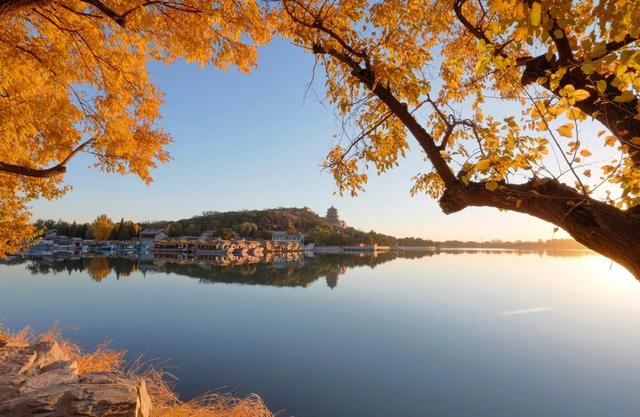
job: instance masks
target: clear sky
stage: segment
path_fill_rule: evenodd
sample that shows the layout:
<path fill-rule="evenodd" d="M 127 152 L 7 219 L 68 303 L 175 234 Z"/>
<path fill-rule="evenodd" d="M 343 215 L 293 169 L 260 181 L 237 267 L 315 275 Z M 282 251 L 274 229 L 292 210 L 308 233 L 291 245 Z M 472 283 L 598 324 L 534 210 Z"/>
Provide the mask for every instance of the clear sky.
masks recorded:
<path fill-rule="evenodd" d="M 330 106 L 322 101 L 322 82 L 316 82 L 305 100 L 304 93 L 311 78 L 313 62 L 311 55 L 282 41 L 277 41 L 261 50 L 259 68 L 249 75 L 178 63 L 168 66 L 157 64 L 151 66 L 152 77 L 166 95 L 161 124 L 175 139 L 169 149 L 173 160 L 153 171 L 154 182 L 148 186 L 134 176 L 106 175 L 88 167 L 93 160 L 87 155 L 81 155 L 69 164 L 66 180 L 74 189 L 57 201 L 38 201 L 33 204 L 34 218 L 90 221 L 103 212 L 116 220 L 122 217 L 136 221 L 185 218 L 210 210 L 221 211 L 281 207 L 306 206 L 323 215 L 330 205 L 337 207 L 343 220 L 354 227 L 401 236 L 416 236 L 435 239 L 544 239 L 566 236 L 553 233 L 553 226 L 528 216 L 485 208 L 470 208 L 460 213 L 448 216 L 441 213 L 436 202 L 427 196 L 410 197 L 411 177 L 424 170 L 425 164 L 416 144 L 395 170 L 380 177 L 371 176 L 366 191 L 355 198 L 337 195 L 331 174 L 321 169 L 320 164 L 333 143 L 332 135 L 338 132 L 338 123 Z"/>

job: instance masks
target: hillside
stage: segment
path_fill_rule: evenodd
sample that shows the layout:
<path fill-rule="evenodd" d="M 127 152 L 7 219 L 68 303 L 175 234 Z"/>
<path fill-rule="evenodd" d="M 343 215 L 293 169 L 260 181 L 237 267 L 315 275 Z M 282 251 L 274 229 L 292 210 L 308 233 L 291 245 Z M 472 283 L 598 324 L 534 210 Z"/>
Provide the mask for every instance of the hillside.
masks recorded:
<path fill-rule="evenodd" d="M 240 236 L 251 238 L 270 238 L 273 231 L 282 230 L 292 233 L 304 233 L 306 237 L 305 241 L 309 243 L 332 245 L 354 244 L 359 243 L 389 245 L 396 241 L 395 237 L 374 232 L 365 232 L 348 226 L 342 229 L 339 233 L 334 231 L 328 221 L 310 209 L 306 208 L 279 208 L 260 210 L 250 210 L 223 212 L 206 212 L 190 218 L 172 221 L 148 222 L 142 227 L 152 227 L 163 228 L 173 237 L 188 235 L 195 236 L 207 231 L 214 231 L 218 236 L 228 237 L 234 233 Z M 420 239 L 425 245 L 429 242 Z"/>
<path fill-rule="evenodd" d="M 168 231 L 171 236 L 188 235 L 198 235 L 208 230 L 217 231 L 225 228 L 229 228 L 242 235 L 254 235 L 258 236 L 278 230 L 286 230 L 292 233 L 308 233 L 317 228 L 322 229 L 331 229 L 329 223 L 313 211 L 307 208 L 277 208 L 262 210 L 249 210 L 222 212 L 205 212 L 187 219 L 170 222 L 151 223 L 152 226 L 163 227 Z"/>
<path fill-rule="evenodd" d="M 163 228 L 171 237 L 198 236 L 205 232 L 227 239 L 235 236 L 252 239 L 270 239 L 273 231 L 283 230 L 292 233 L 305 233 L 305 243 L 314 243 L 318 245 L 340 245 L 369 244 L 409 246 L 417 247 L 434 246 L 441 248 L 496 248 L 530 250 L 565 250 L 586 249 L 582 245 L 571 239 L 555 239 L 544 241 L 518 241 L 512 242 L 499 240 L 485 241 L 468 241 L 450 240 L 437 242 L 415 237 L 396 237 L 371 231 L 367 232 L 348 226 L 336 231 L 327 219 L 308 208 L 278 208 L 259 210 L 249 210 L 222 212 L 206 212 L 189 218 L 172 221 L 158 221 L 137 223 L 123 219 L 113 224 L 110 240 L 125 240 L 137 237 L 140 230 L 147 228 Z M 92 238 L 93 224 L 50 220 L 38 220 L 35 225 L 42 230 L 57 230 L 59 234 L 73 237 Z"/>

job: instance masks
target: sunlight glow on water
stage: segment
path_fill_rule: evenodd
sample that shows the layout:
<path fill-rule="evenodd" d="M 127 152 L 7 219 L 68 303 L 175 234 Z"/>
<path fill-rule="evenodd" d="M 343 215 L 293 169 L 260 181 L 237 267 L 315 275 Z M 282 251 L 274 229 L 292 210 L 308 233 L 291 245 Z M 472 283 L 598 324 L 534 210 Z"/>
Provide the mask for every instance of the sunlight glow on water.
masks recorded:
<path fill-rule="evenodd" d="M 127 349 L 132 357 L 144 352 L 146 358 L 166 359 L 179 379 L 178 390 L 185 397 L 220 387 L 240 393 L 258 392 L 273 410 L 285 409 L 284 415 L 303 417 L 442 416 L 447 417 L 640 416 L 640 358 L 640 283 L 623 269 L 596 255 L 562 257 L 533 254 L 456 252 L 416 258 L 381 259 L 329 257 L 306 259 L 304 265 L 257 265 L 223 269 L 193 265 L 132 266 L 132 261 L 95 262 L 92 270 L 82 263 L 0 265 L 0 321 L 13 330 L 30 323 L 43 330 L 58 320 L 65 334 L 89 348 L 111 338 L 114 347 Z"/>

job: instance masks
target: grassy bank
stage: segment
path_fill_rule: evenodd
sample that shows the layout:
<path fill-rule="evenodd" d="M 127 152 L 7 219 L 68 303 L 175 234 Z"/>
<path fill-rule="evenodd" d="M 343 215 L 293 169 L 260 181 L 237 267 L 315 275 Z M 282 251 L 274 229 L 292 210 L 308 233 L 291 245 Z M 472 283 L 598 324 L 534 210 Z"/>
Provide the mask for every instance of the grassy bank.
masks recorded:
<path fill-rule="evenodd" d="M 91 372 L 121 372 L 131 377 L 144 380 L 153 405 L 151 417 L 270 417 L 274 416 L 265 405 L 260 397 L 254 394 L 241 398 L 230 394 L 210 393 L 188 401 L 180 400 L 169 384 L 172 379 L 171 375 L 139 360 L 127 367 L 125 363 L 125 351 L 111 349 L 108 343 L 104 343 L 91 352 L 84 352 L 78 345 L 67 339 L 63 338 L 56 327 L 44 333 L 36 334 L 28 327 L 16 332 L 10 332 L 0 329 L 0 339 L 13 346 L 25 346 L 42 341 L 56 341 L 65 354 L 77 362 L 79 375 Z"/>

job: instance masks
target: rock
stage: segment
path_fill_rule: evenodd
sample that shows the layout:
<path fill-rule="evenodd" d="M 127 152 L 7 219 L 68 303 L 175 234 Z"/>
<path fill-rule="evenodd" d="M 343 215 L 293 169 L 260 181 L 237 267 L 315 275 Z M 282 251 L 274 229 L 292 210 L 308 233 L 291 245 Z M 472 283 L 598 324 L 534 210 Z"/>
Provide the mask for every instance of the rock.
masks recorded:
<path fill-rule="evenodd" d="M 144 381 L 127 376 L 121 373 L 97 372 L 79 375 L 77 363 L 67 356 L 56 342 L 43 342 L 29 346 L 15 346 L 0 343 L 0 417 L 24 417 L 36 415 L 44 417 L 149 417 L 151 409 L 151 403 Z"/>

